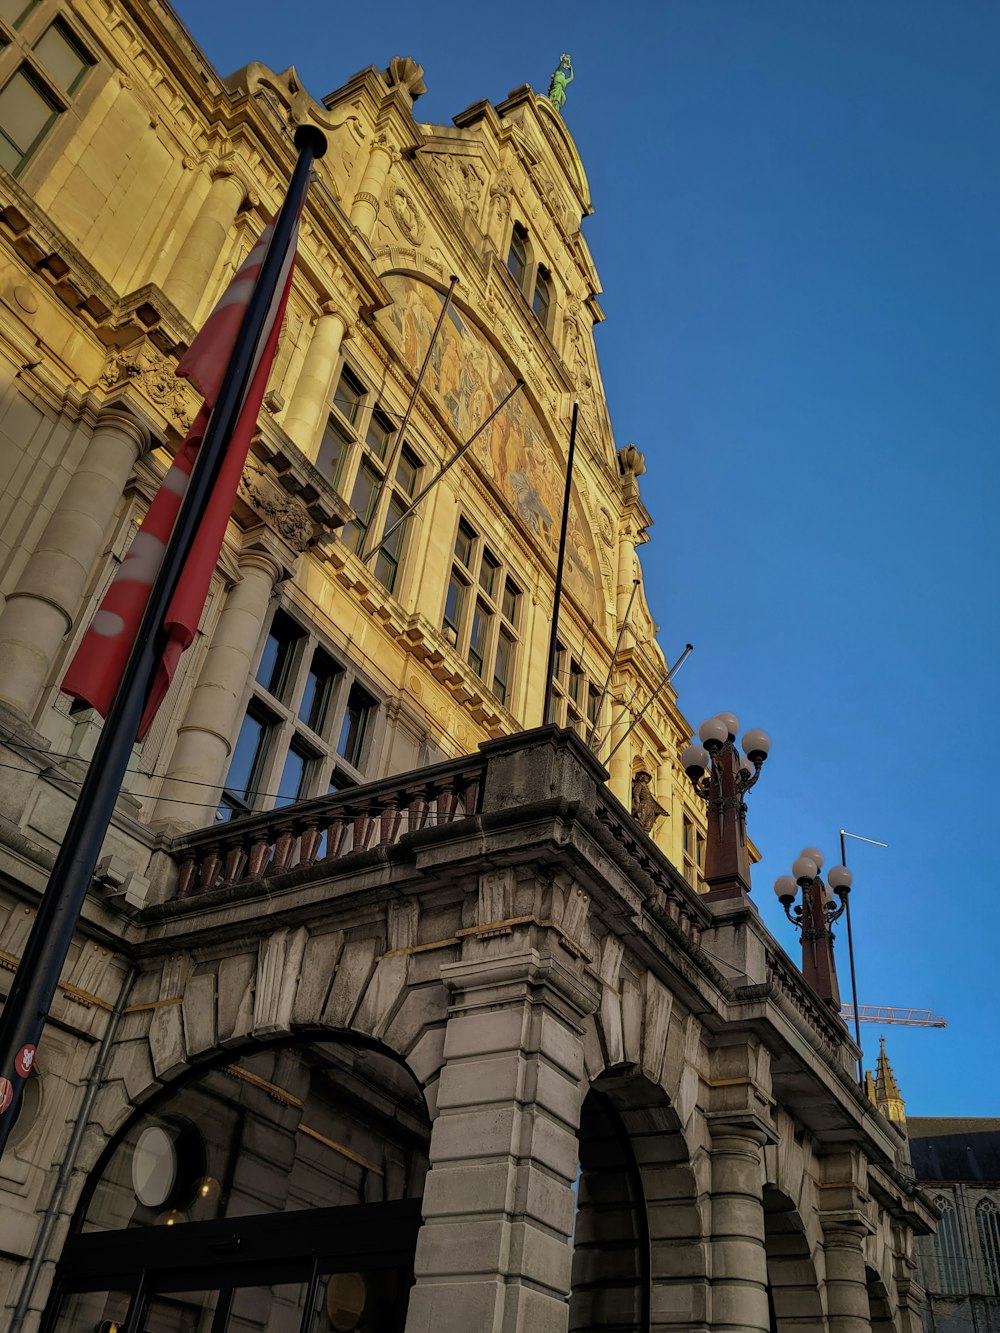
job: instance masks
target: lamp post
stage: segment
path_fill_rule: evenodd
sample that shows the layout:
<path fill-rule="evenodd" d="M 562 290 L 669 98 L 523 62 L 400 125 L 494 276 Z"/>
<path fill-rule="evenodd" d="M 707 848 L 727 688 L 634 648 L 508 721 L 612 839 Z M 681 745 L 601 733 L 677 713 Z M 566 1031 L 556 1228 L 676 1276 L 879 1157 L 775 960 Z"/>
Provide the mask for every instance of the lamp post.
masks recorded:
<path fill-rule="evenodd" d="M 703 722 L 698 730 L 700 745 L 693 742 L 682 753 L 681 762 L 697 795 L 705 801 L 708 815 L 705 872 L 708 894 L 718 900 L 739 896 L 750 892 L 750 865 L 746 834 L 746 804 L 743 797 L 756 783 L 770 748 L 770 739 L 764 731 L 748 730 L 742 737 L 743 755 L 734 743 L 740 724 L 734 714 L 723 712 Z"/>
<path fill-rule="evenodd" d="M 830 867 L 825 884 L 820 874 L 824 859 L 818 848 L 805 848 L 793 864 L 791 876 L 781 876 L 775 881 L 774 890 L 788 918 L 801 932 L 803 955 L 802 974 L 825 1002 L 839 1015 L 841 1003 L 834 959 L 832 924 L 846 911 L 852 882 L 852 872 L 841 864 Z M 792 907 L 799 889 L 803 892 L 801 904 Z"/>

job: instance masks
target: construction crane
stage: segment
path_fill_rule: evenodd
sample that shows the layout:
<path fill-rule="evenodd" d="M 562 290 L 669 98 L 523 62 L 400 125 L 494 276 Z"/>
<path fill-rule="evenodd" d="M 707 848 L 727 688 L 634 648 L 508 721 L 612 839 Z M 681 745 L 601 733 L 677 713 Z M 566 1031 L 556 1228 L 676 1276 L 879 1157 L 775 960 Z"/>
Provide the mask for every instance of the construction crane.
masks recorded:
<path fill-rule="evenodd" d="M 942 1029 L 948 1026 L 946 1020 L 930 1010 L 887 1006 L 863 1006 L 858 1007 L 857 1021 L 874 1023 L 903 1025 L 917 1027 Z M 855 1021 L 854 1005 L 845 1003 L 841 1007 L 841 1017 L 845 1023 Z"/>

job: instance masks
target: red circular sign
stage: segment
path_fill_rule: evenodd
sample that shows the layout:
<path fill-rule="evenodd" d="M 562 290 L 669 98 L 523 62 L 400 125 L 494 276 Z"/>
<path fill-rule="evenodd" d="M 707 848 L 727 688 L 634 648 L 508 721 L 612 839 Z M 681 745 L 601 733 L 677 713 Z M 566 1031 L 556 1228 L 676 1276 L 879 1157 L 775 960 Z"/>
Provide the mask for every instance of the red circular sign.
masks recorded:
<path fill-rule="evenodd" d="M 26 1044 L 19 1052 L 15 1060 L 15 1070 L 22 1078 L 26 1078 L 30 1073 L 33 1066 L 36 1047 L 31 1044 Z"/>
<path fill-rule="evenodd" d="M 10 1105 L 13 1099 L 13 1086 L 10 1080 L 4 1078 L 0 1078 L 0 1114 L 6 1111 Z"/>

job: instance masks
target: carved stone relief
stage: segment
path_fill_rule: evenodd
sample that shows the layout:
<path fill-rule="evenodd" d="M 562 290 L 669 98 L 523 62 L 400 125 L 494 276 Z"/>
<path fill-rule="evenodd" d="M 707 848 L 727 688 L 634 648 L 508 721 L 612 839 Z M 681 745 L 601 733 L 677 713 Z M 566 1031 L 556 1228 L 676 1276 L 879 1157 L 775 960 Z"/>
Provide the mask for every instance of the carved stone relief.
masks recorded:
<path fill-rule="evenodd" d="M 132 386 L 164 412 L 180 431 L 187 431 L 191 421 L 185 389 L 174 373 L 174 364 L 164 356 L 147 345 L 140 344 L 111 353 L 101 377 L 101 385 L 109 389 L 126 385 Z"/>
<path fill-rule="evenodd" d="M 418 246 L 422 243 L 425 227 L 412 196 L 400 186 L 396 186 L 390 193 L 390 208 L 394 219 L 402 235 L 413 245 Z"/>
<path fill-rule="evenodd" d="M 240 493 L 258 515 L 262 518 L 297 552 L 305 550 L 314 532 L 314 523 L 302 503 L 284 495 L 276 488 L 269 484 L 260 473 L 246 469 L 241 477 Z"/>

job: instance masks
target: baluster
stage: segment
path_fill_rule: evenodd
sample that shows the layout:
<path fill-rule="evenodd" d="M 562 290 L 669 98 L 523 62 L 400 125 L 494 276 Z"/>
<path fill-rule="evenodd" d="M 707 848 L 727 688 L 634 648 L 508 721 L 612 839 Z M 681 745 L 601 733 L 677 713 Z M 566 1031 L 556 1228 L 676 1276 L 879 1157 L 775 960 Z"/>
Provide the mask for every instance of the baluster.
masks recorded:
<path fill-rule="evenodd" d="M 348 820 L 342 814 L 338 814 L 335 818 L 331 819 L 327 829 L 327 840 L 324 861 L 331 861 L 341 856 L 349 826 Z"/>
<path fill-rule="evenodd" d="M 455 789 L 455 783 L 453 779 L 444 779 L 437 795 L 436 806 L 438 826 L 452 822 L 457 802 L 457 795 Z"/>
<path fill-rule="evenodd" d="M 401 812 L 399 808 L 399 797 L 397 793 L 384 798 L 382 803 L 383 807 L 380 816 L 379 846 L 384 846 L 396 842 L 401 820 Z"/>
<path fill-rule="evenodd" d="M 270 841 L 267 832 L 263 830 L 255 836 L 249 851 L 246 872 L 246 878 L 252 880 L 261 877 L 270 852 Z"/>
<path fill-rule="evenodd" d="M 316 854 L 322 835 L 319 826 L 318 819 L 310 819 L 304 823 L 300 843 L 300 853 L 298 867 L 314 864 L 316 858 Z"/>
<path fill-rule="evenodd" d="M 353 819 L 353 838 L 351 851 L 360 851 L 367 850 L 374 822 L 374 816 L 368 811 L 355 812 Z"/>
<path fill-rule="evenodd" d="M 222 884 L 232 884 L 238 882 L 245 860 L 245 850 L 241 841 L 230 846 L 224 858 L 222 876 Z"/>
<path fill-rule="evenodd" d="M 407 807 L 407 832 L 412 833 L 422 830 L 427 822 L 429 811 L 429 802 L 426 794 L 422 789 L 412 796 Z"/>
<path fill-rule="evenodd" d="M 190 895 L 195 878 L 197 863 L 194 853 L 189 851 L 180 866 L 177 892 L 176 896 L 183 899 Z"/>
<path fill-rule="evenodd" d="M 293 828 L 290 824 L 286 824 L 279 829 L 276 837 L 272 862 L 268 874 L 279 874 L 288 867 L 296 838 Z"/>
<path fill-rule="evenodd" d="M 207 891 L 214 886 L 221 860 L 218 844 L 211 844 L 205 850 L 200 869 L 198 887 L 201 892 Z"/>
<path fill-rule="evenodd" d="M 466 775 L 463 799 L 464 810 L 466 815 L 473 815 L 479 813 L 479 801 L 482 784 L 481 774 L 477 773 Z"/>

